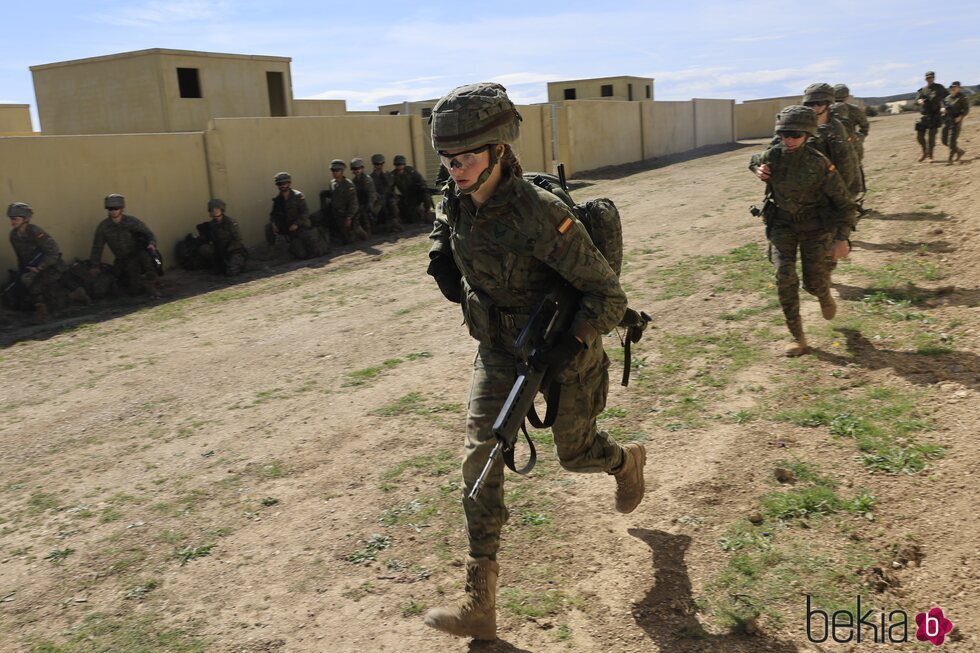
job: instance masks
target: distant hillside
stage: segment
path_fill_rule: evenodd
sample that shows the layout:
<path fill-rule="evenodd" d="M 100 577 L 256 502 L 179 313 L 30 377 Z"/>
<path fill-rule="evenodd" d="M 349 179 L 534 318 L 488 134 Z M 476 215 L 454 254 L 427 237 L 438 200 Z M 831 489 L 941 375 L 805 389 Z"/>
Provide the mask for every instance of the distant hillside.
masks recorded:
<path fill-rule="evenodd" d="M 878 97 L 864 97 L 858 98 L 864 101 L 866 106 L 877 106 L 881 104 L 905 100 L 913 100 L 917 92 L 913 91 L 907 93 Z M 967 95 L 980 92 L 980 84 L 971 86 L 967 85 L 962 86 L 963 93 Z"/>

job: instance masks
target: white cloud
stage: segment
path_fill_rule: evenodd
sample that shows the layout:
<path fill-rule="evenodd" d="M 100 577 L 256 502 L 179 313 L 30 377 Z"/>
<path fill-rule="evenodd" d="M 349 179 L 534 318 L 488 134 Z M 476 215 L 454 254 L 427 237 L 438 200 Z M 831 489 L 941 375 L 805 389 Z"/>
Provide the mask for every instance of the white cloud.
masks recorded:
<path fill-rule="evenodd" d="M 212 18 L 219 15 L 226 15 L 230 9 L 230 3 L 204 0 L 151 0 L 142 5 L 127 7 L 115 11 L 96 14 L 92 18 L 98 22 L 127 27 L 151 27 L 196 21 Z"/>

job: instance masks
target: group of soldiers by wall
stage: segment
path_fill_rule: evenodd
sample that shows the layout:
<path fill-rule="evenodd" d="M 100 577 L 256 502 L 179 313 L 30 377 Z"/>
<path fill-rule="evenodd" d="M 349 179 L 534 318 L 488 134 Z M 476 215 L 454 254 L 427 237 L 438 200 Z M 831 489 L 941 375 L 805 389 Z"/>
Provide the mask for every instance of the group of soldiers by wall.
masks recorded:
<path fill-rule="evenodd" d="M 83 304 L 114 296 L 121 291 L 160 299 L 158 276 L 164 273 L 163 259 L 152 230 L 138 218 L 124 213 L 125 197 L 110 193 L 103 202 L 108 216 L 97 225 L 89 259 L 67 265 L 54 238 L 38 225 L 32 223 L 33 208 L 25 202 L 13 202 L 6 211 L 11 223 L 10 241 L 19 265 L 2 288 L 4 306 L 16 310 L 34 310 L 38 322 L 46 321 L 52 312 L 72 302 Z M 374 234 L 402 232 L 402 224 L 419 224 L 434 219 L 433 190 L 401 154 L 394 157 L 394 171 L 385 171 L 385 156 L 377 153 L 370 158 L 374 169 L 369 175 L 361 158 L 351 159 L 352 179 L 345 176 L 346 162 L 336 158 L 330 165 L 332 179 L 329 188 L 320 193 L 320 208 L 311 214 L 304 194 L 292 186 L 292 179 L 288 172 L 276 173 L 274 180 L 279 192 L 274 198 L 265 231 L 266 242 L 272 248 L 284 240 L 291 255 L 300 260 L 326 255 L 332 242 L 346 245 Z M 197 225 L 197 236 L 189 235 L 176 246 L 177 263 L 187 269 L 207 269 L 221 275 L 236 276 L 246 269 L 249 257 L 237 220 L 226 214 L 227 202 L 215 197 L 207 201 L 208 220 Z M 113 265 L 102 264 L 101 257 L 106 244 L 114 257 Z"/>
<path fill-rule="evenodd" d="M 957 145 L 963 119 L 969 111 L 969 101 L 962 91 L 960 81 L 953 81 L 948 89 L 935 81 L 935 71 L 926 71 L 925 76 L 925 85 L 917 91 L 916 99 L 921 115 L 915 126 L 918 142 L 921 148 L 920 162 L 933 159 L 937 131 L 942 127 L 941 142 L 949 148 L 947 164 L 952 165 L 954 161 L 960 161 L 965 151 Z"/>

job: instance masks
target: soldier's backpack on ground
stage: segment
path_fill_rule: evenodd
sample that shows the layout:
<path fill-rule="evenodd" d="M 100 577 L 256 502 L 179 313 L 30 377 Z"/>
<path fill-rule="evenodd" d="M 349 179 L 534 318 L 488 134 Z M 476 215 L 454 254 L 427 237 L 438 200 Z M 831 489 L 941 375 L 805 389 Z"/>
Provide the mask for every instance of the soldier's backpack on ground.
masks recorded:
<path fill-rule="evenodd" d="M 90 262 L 76 259 L 62 276 L 61 285 L 69 291 L 73 291 L 77 288 L 83 288 L 90 299 L 95 301 L 118 296 L 118 287 L 112 265 L 100 262 L 98 275 L 92 276 Z"/>

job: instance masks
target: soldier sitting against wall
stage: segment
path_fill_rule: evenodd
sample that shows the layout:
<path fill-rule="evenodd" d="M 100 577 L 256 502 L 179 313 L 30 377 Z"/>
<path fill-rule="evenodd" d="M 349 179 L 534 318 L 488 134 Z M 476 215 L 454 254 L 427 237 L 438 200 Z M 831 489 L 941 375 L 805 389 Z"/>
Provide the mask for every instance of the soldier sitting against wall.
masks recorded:
<path fill-rule="evenodd" d="M 230 276 L 234 276 L 244 271 L 248 256 L 248 252 L 243 243 L 237 221 L 225 214 L 226 204 L 222 199 L 214 198 L 208 201 L 208 210 L 211 220 L 203 225 L 207 227 L 200 230 L 205 242 L 199 249 L 199 253 L 206 263 L 215 273 Z"/>
<path fill-rule="evenodd" d="M 395 187 L 392 173 L 385 170 L 385 158 L 383 154 L 374 154 L 371 158 L 373 169 L 370 176 L 374 182 L 375 188 L 380 197 L 381 203 L 380 209 L 376 216 L 376 225 L 379 231 L 390 232 L 402 232 L 398 211 L 398 198 L 395 192 Z"/>
<path fill-rule="evenodd" d="M 270 247 L 274 247 L 278 236 L 286 238 L 289 244 L 289 251 L 296 259 L 307 259 L 322 255 L 320 239 L 310 220 L 310 214 L 305 197 L 300 191 L 291 188 L 291 177 L 288 172 L 280 172 L 274 176 L 274 182 L 279 190 L 279 194 L 273 198 L 273 205 L 270 214 L 270 223 L 266 225 L 265 237 Z"/>
<path fill-rule="evenodd" d="M 367 234 L 360 224 L 358 218 L 359 206 L 356 188 L 352 182 L 343 175 L 347 165 L 343 160 L 333 159 L 330 165 L 331 174 L 333 178 L 330 185 L 330 215 L 331 237 L 335 236 L 341 244 L 349 244 L 356 239 L 363 240 L 367 238 Z"/>
<path fill-rule="evenodd" d="M 155 237 L 151 230 L 138 218 L 122 213 L 125 206 L 125 198 L 118 194 L 110 194 L 105 198 L 104 203 L 108 216 L 97 225 L 89 260 L 91 276 L 95 277 L 102 273 L 101 262 L 102 251 L 107 243 L 114 257 L 113 272 L 117 278 L 125 284 L 130 292 L 137 293 L 142 290 L 152 298 L 156 299 L 161 297 L 156 281 L 158 271 L 154 259 L 158 257 Z"/>
<path fill-rule="evenodd" d="M 353 158 L 350 163 L 353 176 L 352 181 L 356 189 L 358 204 L 358 220 L 362 229 L 369 235 L 375 231 L 376 219 L 381 207 L 381 201 L 376 189 L 374 181 L 370 175 L 365 173 L 365 166 L 362 158 Z"/>
<path fill-rule="evenodd" d="M 407 166 L 406 157 L 402 155 L 395 155 L 394 160 L 394 172 L 392 173 L 394 185 L 399 195 L 399 213 L 402 223 L 421 223 L 427 216 L 434 221 L 434 207 L 431 195 L 421 174 L 411 166 Z"/>
<path fill-rule="evenodd" d="M 10 243 L 17 257 L 18 271 L 4 287 L 4 303 L 15 309 L 34 308 L 38 322 L 49 319 L 49 305 L 58 293 L 60 276 L 68 268 L 63 261 L 58 245 L 45 230 L 30 222 L 34 211 L 28 203 L 16 202 L 8 206 L 7 215 L 10 220 Z"/>

